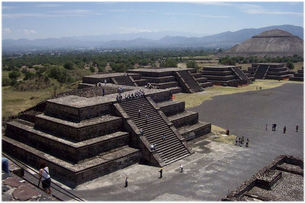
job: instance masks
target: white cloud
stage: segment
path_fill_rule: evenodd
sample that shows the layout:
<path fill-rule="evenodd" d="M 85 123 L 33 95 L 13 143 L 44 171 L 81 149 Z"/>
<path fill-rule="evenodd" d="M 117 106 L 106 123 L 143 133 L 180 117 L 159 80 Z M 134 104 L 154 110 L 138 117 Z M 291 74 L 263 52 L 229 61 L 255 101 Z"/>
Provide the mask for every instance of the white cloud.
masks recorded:
<path fill-rule="evenodd" d="M 31 29 L 25 29 L 23 30 L 24 34 L 29 35 L 36 34 L 37 32 L 35 30 Z"/>
<path fill-rule="evenodd" d="M 258 14 L 275 15 L 296 15 L 300 16 L 304 14 L 299 12 L 281 11 L 267 9 L 261 6 L 253 4 L 239 4 L 241 5 L 236 4 L 233 6 L 235 6 L 241 10 L 243 12 L 249 14 Z"/>

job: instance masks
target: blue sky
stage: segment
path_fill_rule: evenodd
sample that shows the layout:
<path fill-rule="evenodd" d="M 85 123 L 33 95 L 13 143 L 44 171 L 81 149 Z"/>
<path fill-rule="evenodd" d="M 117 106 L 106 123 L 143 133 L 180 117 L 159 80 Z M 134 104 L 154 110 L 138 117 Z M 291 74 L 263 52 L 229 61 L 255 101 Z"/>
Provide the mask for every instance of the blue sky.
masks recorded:
<path fill-rule="evenodd" d="M 214 34 L 227 31 L 235 31 L 246 28 L 255 28 L 273 25 L 291 24 L 292 25 L 303 26 L 303 2 L 193 2 L 193 3 L 181 2 L 94 2 L 2 2 L 2 35 L 3 39 L 14 39 L 25 38 L 30 39 L 56 37 L 61 37 L 91 35 L 104 35 L 147 32 L 157 32 L 190 33 L 199 36 Z"/>

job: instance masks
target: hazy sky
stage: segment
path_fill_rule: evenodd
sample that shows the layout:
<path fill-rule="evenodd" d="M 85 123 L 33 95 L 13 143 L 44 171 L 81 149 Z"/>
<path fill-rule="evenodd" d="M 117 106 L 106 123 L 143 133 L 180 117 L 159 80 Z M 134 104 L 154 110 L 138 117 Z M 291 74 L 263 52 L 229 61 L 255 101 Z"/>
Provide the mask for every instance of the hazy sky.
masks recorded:
<path fill-rule="evenodd" d="M 303 2 L 274 2 L 270 3 L 264 2 L 256 3 L 258 2 L 209 2 L 179 3 L 139 2 L 135 3 L 129 2 L 122 3 L 116 2 L 53 2 L 39 3 L 41 2 L 21 2 L 17 3 L 11 2 L 2 2 L 2 33 L 3 39 L 14 39 L 25 38 L 32 39 L 39 38 L 110 34 L 119 33 L 160 32 L 192 33 L 201 35 L 214 34 L 226 31 L 234 31 L 245 28 L 255 28 L 273 25 L 291 24 L 292 25 L 303 26 Z"/>

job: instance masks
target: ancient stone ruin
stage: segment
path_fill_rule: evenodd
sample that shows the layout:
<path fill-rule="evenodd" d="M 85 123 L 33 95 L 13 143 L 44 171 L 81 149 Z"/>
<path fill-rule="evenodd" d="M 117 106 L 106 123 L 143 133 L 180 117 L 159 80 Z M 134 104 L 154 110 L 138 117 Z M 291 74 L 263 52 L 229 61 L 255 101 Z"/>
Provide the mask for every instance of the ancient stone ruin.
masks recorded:
<path fill-rule="evenodd" d="M 303 174 L 303 160 L 295 157 L 284 155 L 280 155 L 282 156 L 277 157 L 273 162 L 261 170 L 251 178 L 243 183 L 240 187 L 233 191 L 229 193 L 226 197 L 221 200 L 226 201 L 303 201 Z"/>
<path fill-rule="evenodd" d="M 207 82 L 211 82 L 215 85 L 231 86 L 236 87 L 249 84 L 253 79 L 252 77 L 248 77 L 239 67 L 233 66 L 227 66 L 220 65 L 216 66 L 210 66 L 204 67 L 200 73 L 201 77 L 207 78 Z"/>
<path fill-rule="evenodd" d="M 298 70 L 297 72 L 293 74 L 293 76 L 289 78 L 289 80 L 296 81 L 304 81 L 304 71 L 302 66 L 302 69 Z"/>
<path fill-rule="evenodd" d="M 141 162 L 160 167 L 164 166 L 188 156 L 192 153 L 186 141 L 205 135 L 211 131 L 211 124 L 198 121 L 198 113 L 186 111 L 184 102 L 172 101 L 172 93 L 170 89 L 148 89 L 135 86 L 128 86 L 106 83 L 99 86 L 80 89 L 65 93 L 41 103 L 34 107 L 20 114 L 17 119 L 7 122 L 5 133 L 2 137 L 3 152 L 37 169 L 43 161 L 49 166 L 51 176 L 57 180 L 71 187 L 75 187 L 80 184 L 120 169 L 135 163 Z M 130 78 L 130 81 L 115 78 L 117 83 L 126 82 L 136 83 Z M 118 89 L 121 93 L 122 98 L 118 98 Z M 86 78 L 84 82 L 90 82 Z"/>
<path fill-rule="evenodd" d="M 80 87 L 91 86 L 96 86 L 97 83 L 109 82 L 115 84 L 121 85 L 138 86 L 144 86 L 150 83 L 154 88 L 159 89 L 169 89 L 172 93 L 176 93 L 183 92 L 190 93 L 203 91 L 203 87 L 207 87 L 212 85 L 211 83 L 207 83 L 204 78 L 195 78 L 193 75 L 194 69 L 178 68 L 142 68 L 138 69 L 134 69 L 127 72 L 129 73 L 120 73 L 100 74 L 88 76 L 84 77 Z"/>
<path fill-rule="evenodd" d="M 269 79 L 280 80 L 289 79 L 290 75 L 288 69 L 285 65 L 284 63 L 256 63 L 251 65 L 253 66 L 249 68 L 248 67 L 248 72 L 256 79 Z"/>
<path fill-rule="evenodd" d="M 296 36 L 295 36 L 288 32 L 282 30 L 276 29 L 272 29 L 274 30 L 269 30 L 259 34 L 241 43 L 236 45 L 230 49 L 220 54 L 223 56 L 245 56 L 243 57 L 252 56 L 258 56 L 262 57 L 266 56 L 273 57 L 293 56 L 294 55 L 303 56 L 303 40 Z"/>

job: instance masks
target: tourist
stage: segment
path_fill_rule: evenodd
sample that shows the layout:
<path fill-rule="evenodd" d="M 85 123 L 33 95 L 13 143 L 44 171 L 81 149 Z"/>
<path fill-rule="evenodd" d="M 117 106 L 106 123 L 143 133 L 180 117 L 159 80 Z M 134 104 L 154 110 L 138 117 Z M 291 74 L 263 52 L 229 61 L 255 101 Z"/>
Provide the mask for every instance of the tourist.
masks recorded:
<path fill-rule="evenodd" d="M 104 83 L 105 84 L 107 84 L 107 80 L 105 78 Z"/>
<path fill-rule="evenodd" d="M 267 127 L 268 125 L 266 124 L 265 129 L 267 132 Z"/>
<path fill-rule="evenodd" d="M 238 137 L 236 137 L 235 141 L 235 145 L 239 144 L 238 143 Z"/>
<path fill-rule="evenodd" d="M 160 178 L 159 176 L 160 180 L 163 176 L 163 168 L 161 168 L 159 172 L 160 174 Z"/>
<path fill-rule="evenodd" d="M 125 180 L 125 187 L 128 187 L 128 177 L 126 177 Z"/>
<path fill-rule="evenodd" d="M 181 163 L 180 168 L 180 173 L 183 173 L 183 167 Z"/>
<path fill-rule="evenodd" d="M 145 120 L 146 124 L 148 123 L 149 115 L 147 113 L 145 116 Z"/>
<path fill-rule="evenodd" d="M 296 125 L 296 132 L 298 132 L 299 127 L 300 126 Z"/>
<path fill-rule="evenodd" d="M 153 152 L 155 149 L 155 145 L 153 144 L 152 143 L 150 147 Z"/>
<path fill-rule="evenodd" d="M 141 127 L 140 132 L 140 136 L 143 136 L 144 135 L 143 130 Z"/>
<path fill-rule="evenodd" d="M 51 194 L 51 178 L 49 173 L 49 169 L 45 163 L 42 163 L 39 171 L 40 176 L 40 180 L 42 177 L 42 186 L 44 190 L 47 194 Z"/>
<path fill-rule="evenodd" d="M 284 126 L 283 131 L 284 135 L 286 132 L 286 126 Z"/>
<path fill-rule="evenodd" d="M 276 124 L 272 124 L 272 131 L 276 131 L 276 127 L 277 125 Z"/>
<path fill-rule="evenodd" d="M 165 139 L 165 135 L 163 135 L 162 138 L 163 142 Z"/>
<path fill-rule="evenodd" d="M 138 116 L 140 119 L 141 115 L 141 110 L 139 108 L 138 112 Z"/>
<path fill-rule="evenodd" d="M 102 90 L 102 96 L 105 96 L 105 91 L 103 87 Z"/>
<path fill-rule="evenodd" d="M 245 143 L 244 142 L 244 136 L 242 136 L 241 140 L 241 144 Z"/>
<path fill-rule="evenodd" d="M 10 174 L 9 167 L 9 163 L 8 159 L 3 157 L 2 160 L 2 169 L 5 173 Z"/>
<path fill-rule="evenodd" d="M 249 143 L 249 139 L 247 137 L 247 140 L 245 146 L 248 147 Z"/>

